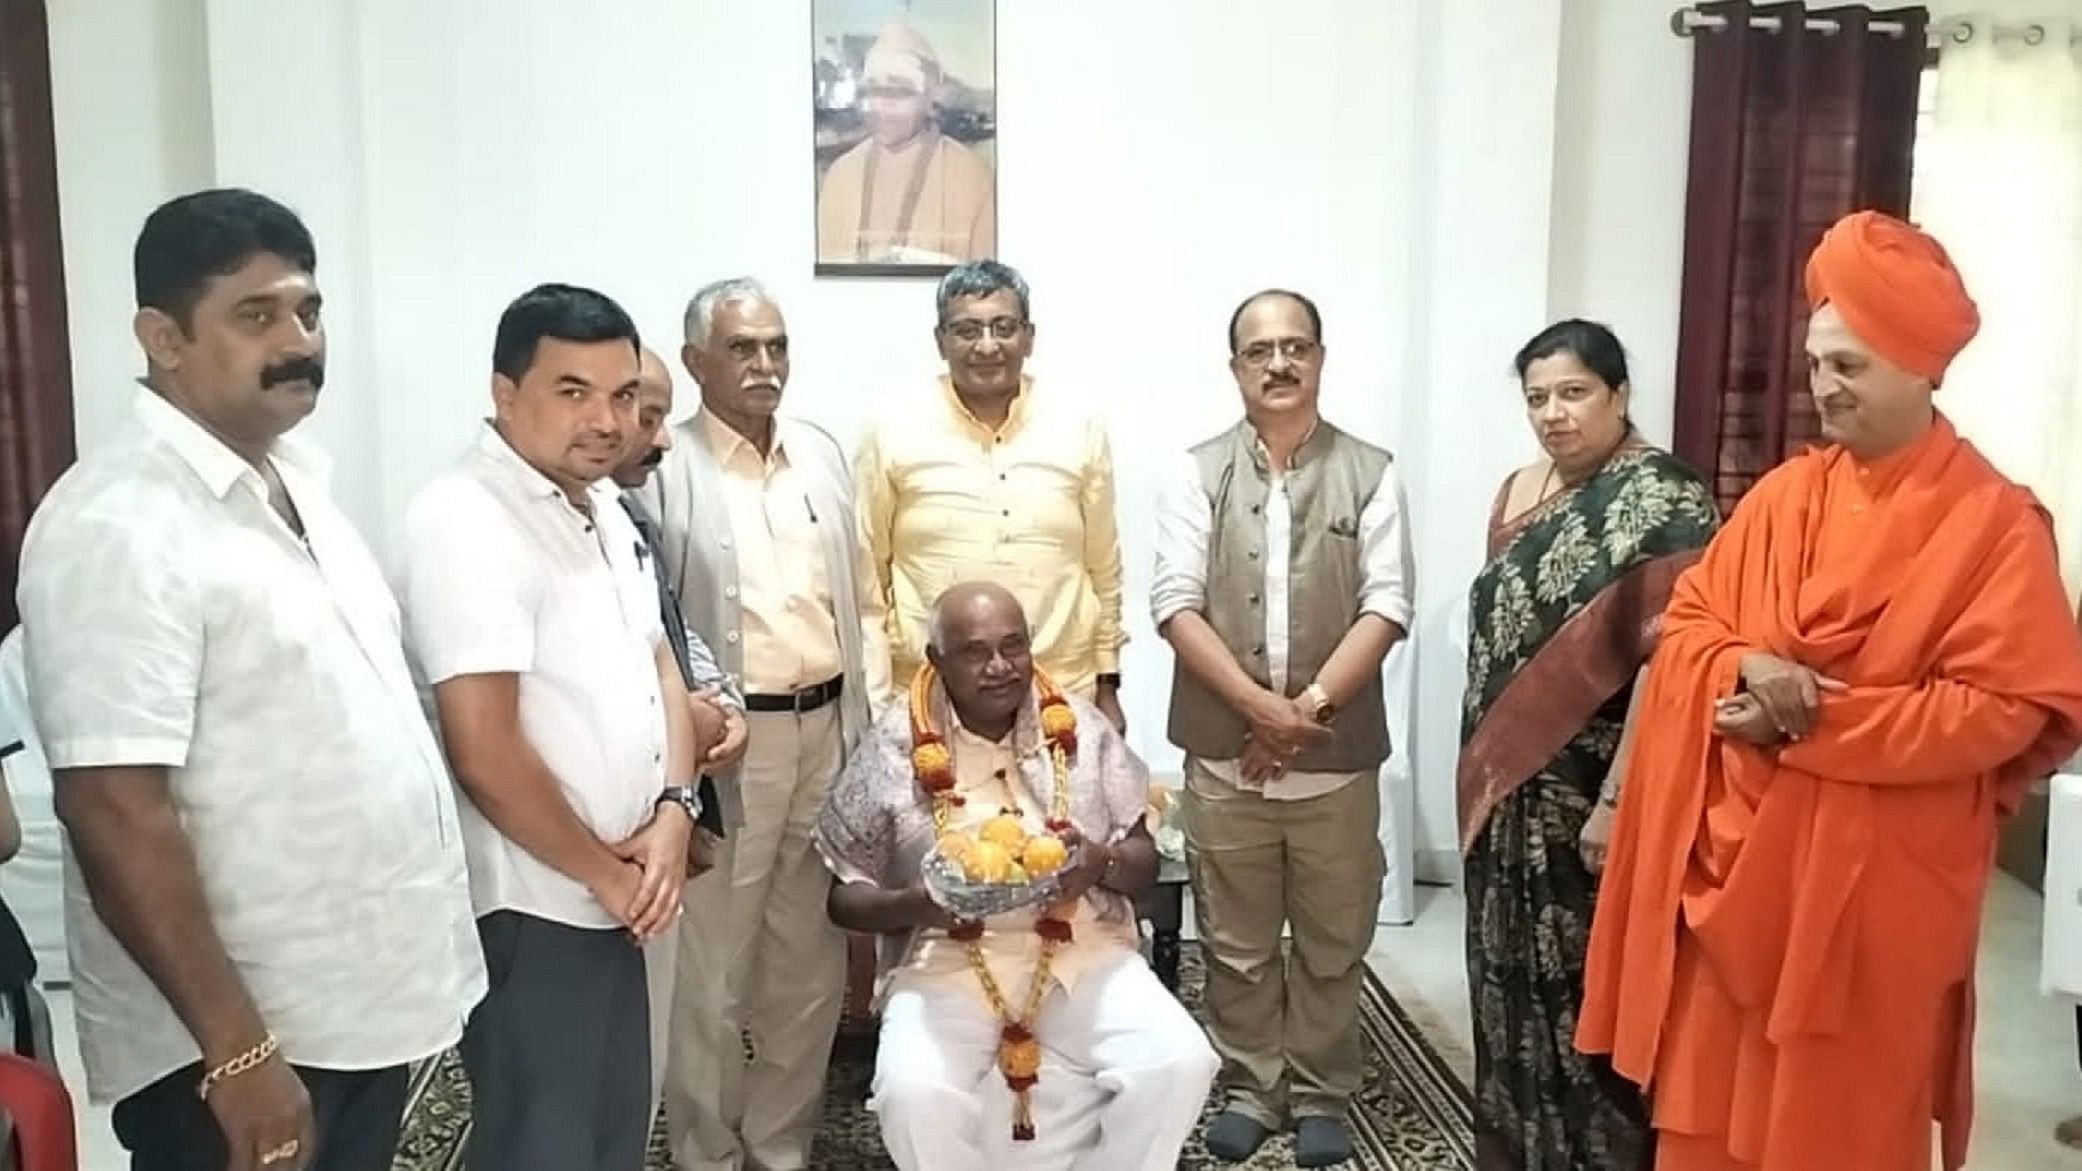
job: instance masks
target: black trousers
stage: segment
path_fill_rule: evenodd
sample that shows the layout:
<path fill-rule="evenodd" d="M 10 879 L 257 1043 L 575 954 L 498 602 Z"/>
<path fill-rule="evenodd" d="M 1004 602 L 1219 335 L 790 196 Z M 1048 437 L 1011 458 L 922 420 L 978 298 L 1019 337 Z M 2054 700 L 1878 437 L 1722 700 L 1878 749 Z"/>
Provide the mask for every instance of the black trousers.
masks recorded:
<path fill-rule="evenodd" d="M 402 1065 L 379 1070 L 350 1072 L 292 1067 L 307 1089 L 313 1107 L 317 1145 L 309 1171 L 389 1171 L 394 1158 L 409 1086 L 408 1068 Z M 131 1154 L 130 1171 L 224 1171 L 230 1161 L 226 1144 L 213 1114 L 195 1091 L 203 1072 L 199 1064 L 181 1069 L 116 1104 L 111 1117 L 115 1135 Z"/>
<path fill-rule="evenodd" d="M 473 1122 L 466 1158 L 467 1171 L 636 1171 L 641 1168 L 652 1120 L 648 999 L 643 953 L 626 931 L 576 928 L 514 911 L 497 911 L 478 920 L 490 987 L 466 1025 L 460 1052 L 472 1084 Z"/>

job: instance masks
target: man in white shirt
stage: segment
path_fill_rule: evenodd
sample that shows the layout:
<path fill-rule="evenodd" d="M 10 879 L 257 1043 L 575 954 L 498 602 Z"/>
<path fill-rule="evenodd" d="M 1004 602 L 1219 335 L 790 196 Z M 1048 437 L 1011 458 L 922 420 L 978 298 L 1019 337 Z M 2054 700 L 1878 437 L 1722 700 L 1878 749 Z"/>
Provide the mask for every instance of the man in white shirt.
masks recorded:
<path fill-rule="evenodd" d="M 1015 597 L 995 583 L 970 582 L 946 589 L 933 604 L 927 655 L 907 701 L 888 705 L 833 789 L 817 829 L 817 846 L 834 879 L 827 899 L 832 918 L 848 929 L 879 934 L 886 988 L 871 1099 L 889 1155 L 902 1171 L 1166 1171 L 1176 1166 L 1212 1083 L 1217 1060 L 1200 1028 L 1141 958 L 1134 901 L 1155 880 L 1159 860 L 1147 827 L 1149 784 L 1146 769 L 1100 709 L 1057 683 L 1034 662 L 1028 621 Z M 1042 843 L 1019 848 L 1020 859 L 1041 865 L 1039 850 L 1053 850 L 1060 885 L 1056 901 L 963 924 L 935 901 L 922 881 L 922 864 L 942 834 L 996 836 L 1006 814 Z"/>
<path fill-rule="evenodd" d="M 284 433 L 314 410 L 324 379 L 325 338 L 311 237 L 291 211 L 253 192 L 217 189 L 179 198 L 153 212 L 136 241 L 137 335 L 148 369 L 129 425 L 60 478 L 40 505 L 26 538 L 18 590 L 34 724 L 55 775 L 55 808 L 67 832 L 66 912 L 80 1040 L 92 1100 L 116 1103 L 112 1122 L 137 1171 L 383 1171 L 391 1165 L 408 1087 L 407 1066 L 453 1045 L 486 980 L 470 913 L 453 791 L 402 655 L 397 607 L 370 552 L 326 494 L 323 457 Z"/>
<path fill-rule="evenodd" d="M 1152 617 L 1177 654 L 1168 735 L 1186 752 L 1184 824 L 1193 875 L 1198 934 L 1206 954 L 1208 1027 L 1222 1061 L 1227 1107 L 1208 1127 L 1209 1152 L 1231 1162 L 1249 1158 L 1269 1132 L 1297 1119 L 1296 1164 L 1327 1167 L 1350 1157 L 1342 1116 L 1364 1070 L 1355 1014 L 1385 863 L 1378 837 L 1378 769 L 1390 751 L 1380 664 L 1409 628 L 1413 567 L 1393 457 L 1323 422 L 1318 411 L 1323 352 L 1319 312 L 1301 295 L 1276 289 L 1247 298 L 1230 320 L 1231 369 L 1243 398 L 1244 420 L 1193 449 L 1160 490 Z M 1292 960 L 1282 957 L 1282 928 L 1292 928 Z"/>
<path fill-rule="evenodd" d="M 464 1031 L 462 1054 L 474 1089 L 470 1171 L 624 1171 L 641 1166 L 651 1117 L 648 995 L 641 946 L 674 923 L 687 870 L 689 835 L 698 811 L 693 784 L 699 757 L 685 684 L 659 621 L 657 585 L 640 554 L 640 538 L 609 479 L 635 431 L 640 344 L 634 324 L 613 300 L 587 289 L 545 284 L 517 298 L 500 318 L 493 356 L 494 418 L 456 465 L 423 488 L 408 509 L 402 587 L 412 649 L 434 697 L 448 758 L 465 795 L 463 835 L 492 988 Z"/>

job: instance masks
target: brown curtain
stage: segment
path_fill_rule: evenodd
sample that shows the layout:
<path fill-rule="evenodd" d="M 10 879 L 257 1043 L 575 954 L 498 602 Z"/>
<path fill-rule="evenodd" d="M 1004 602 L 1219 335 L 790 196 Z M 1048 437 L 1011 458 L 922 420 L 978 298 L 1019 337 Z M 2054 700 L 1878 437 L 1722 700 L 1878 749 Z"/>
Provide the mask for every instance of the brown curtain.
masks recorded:
<path fill-rule="evenodd" d="M 62 271 L 45 0 L 0 0 L 0 560 L 4 560 L 4 593 L 0 593 L 0 633 L 16 625 L 15 581 L 23 532 L 38 499 L 75 455 Z"/>
<path fill-rule="evenodd" d="M 1853 210 L 1874 209 L 1907 216 L 1920 74 L 1926 55 L 1927 12 L 1924 8 L 1810 7 L 1797 3 L 1701 3 L 1696 10 L 1723 23 L 1694 29 L 1694 77 L 1674 445 L 1677 455 L 1709 474 L 1725 511 L 1765 472 L 1818 436 L 1818 424 L 1807 385 L 1803 346 L 1807 313 L 1802 285 L 1803 262 L 1829 224 Z M 1873 24 L 1903 25 L 1899 34 L 1876 30 Z M 1810 21 L 1832 23 L 1835 29 L 1807 27 Z"/>

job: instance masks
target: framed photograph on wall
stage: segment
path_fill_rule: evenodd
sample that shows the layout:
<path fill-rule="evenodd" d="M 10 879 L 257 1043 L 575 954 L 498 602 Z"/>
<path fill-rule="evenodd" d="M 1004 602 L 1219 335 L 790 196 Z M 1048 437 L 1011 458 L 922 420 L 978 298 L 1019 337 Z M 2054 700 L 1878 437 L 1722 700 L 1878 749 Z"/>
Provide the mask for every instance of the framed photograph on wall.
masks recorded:
<path fill-rule="evenodd" d="M 997 248 L 996 180 L 995 0 L 813 0 L 813 111 L 818 275 L 940 275 L 959 262 L 995 256 Z"/>

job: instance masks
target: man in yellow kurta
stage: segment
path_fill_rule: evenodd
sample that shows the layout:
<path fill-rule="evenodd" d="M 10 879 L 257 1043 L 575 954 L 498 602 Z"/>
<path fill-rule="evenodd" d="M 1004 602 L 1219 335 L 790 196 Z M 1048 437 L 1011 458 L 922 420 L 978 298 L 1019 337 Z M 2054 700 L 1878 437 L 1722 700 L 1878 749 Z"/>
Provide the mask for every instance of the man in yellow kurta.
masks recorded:
<path fill-rule="evenodd" d="M 930 45 L 913 29 L 899 22 L 887 25 L 865 57 L 862 105 L 868 137 L 833 162 L 823 180 L 818 202 L 819 260 L 831 262 L 955 263 L 989 257 L 996 251 L 994 180 L 990 166 L 976 152 L 940 132 L 931 114 L 943 80 L 940 64 Z"/>
<path fill-rule="evenodd" d="M 1034 340 L 1027 285 L 1015 270 L 991 260 L 957 267 L 938 286 L 936 339 L 948 370 L 929 390 L 897 398 L 866 431 L 855 463 L 862 549 L 873 565 L 861 571 L 870 699 L 878 708 L 892 697 L 891 680 L 909 681 L 923 662 L 929 609 L 942 590 L 962 581 L 995 581 L 1016 596 L 1031 621 L 1034 659 L 1066 691 L 1091 700 L 1120 728 L 1121 562 L 1109 441 L 1102 421 L 1061 398 L 1039 391 L 1022 370 Z"/>

